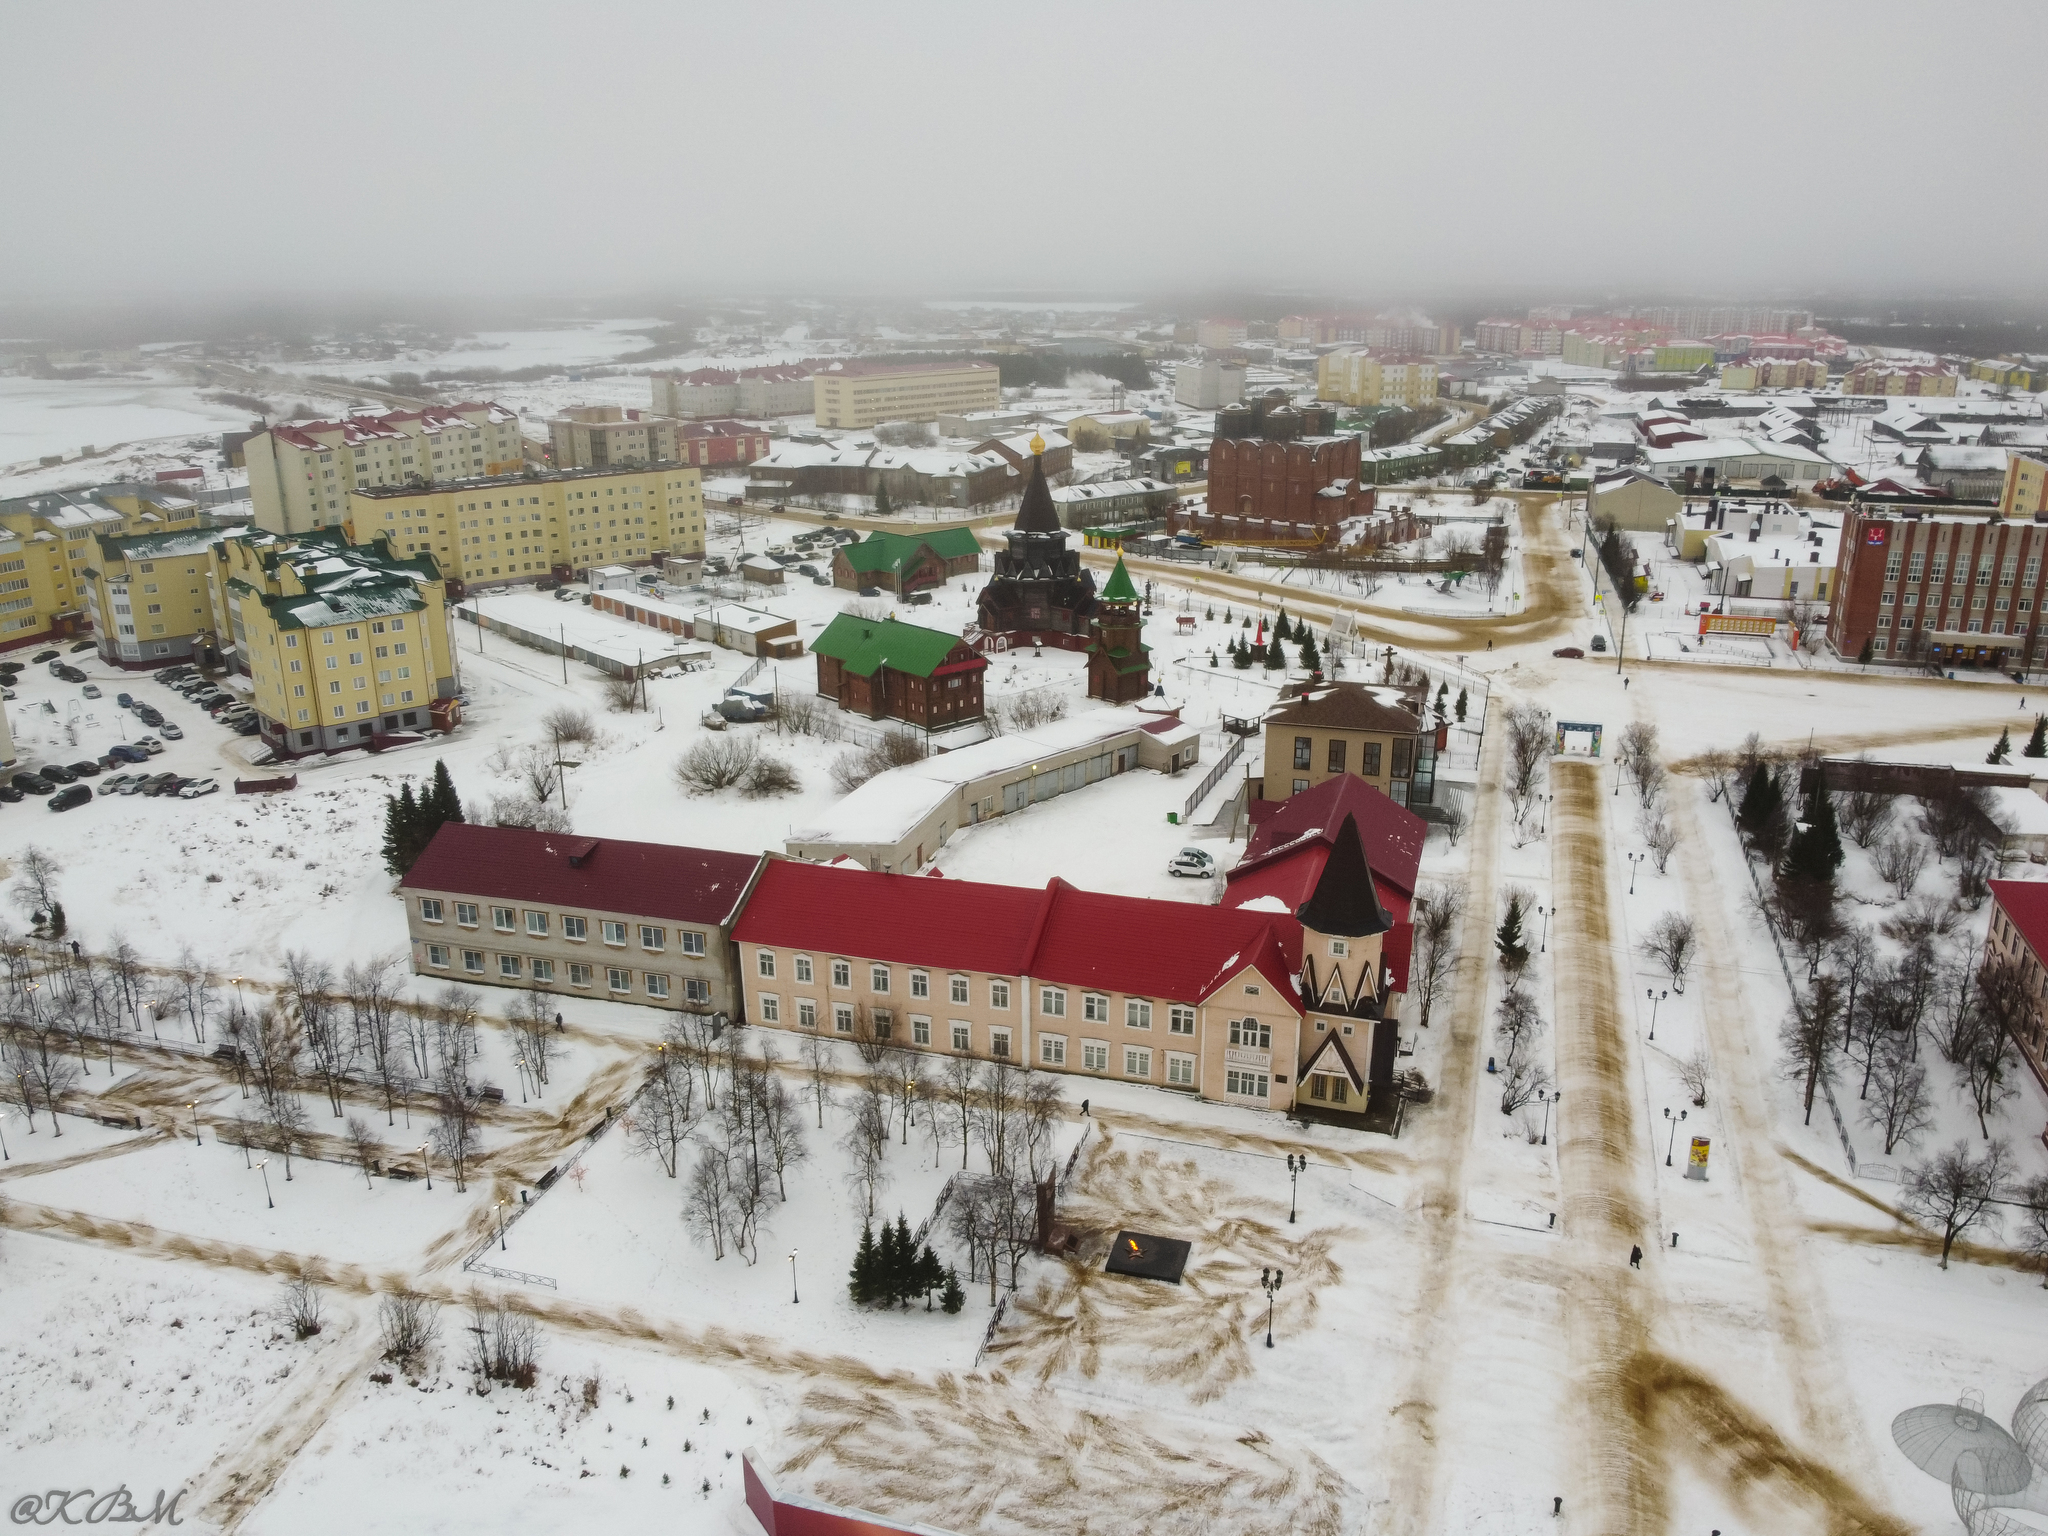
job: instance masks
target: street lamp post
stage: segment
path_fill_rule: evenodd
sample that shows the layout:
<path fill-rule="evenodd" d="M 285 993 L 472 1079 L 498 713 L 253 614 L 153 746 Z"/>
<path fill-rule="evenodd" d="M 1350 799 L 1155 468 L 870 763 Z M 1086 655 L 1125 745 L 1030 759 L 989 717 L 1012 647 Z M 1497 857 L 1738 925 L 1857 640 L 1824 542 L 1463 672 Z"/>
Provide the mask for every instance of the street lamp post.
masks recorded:
<path fill-rule="evenodd" d="M 1547 1145 L 1548 1122 L 1552 1108 L 1561 1098 L 1561 1091 L 1552 1091 L 1546 1096 L 1538 1094 L 1544 1105 L 1544 1116 L 1541 1140 L 1541 1145 Z"/>
<path fill-rule="evenodd" d="M 236 974 L 231 979 L 236 990 L 237 1000 L 237 1014 L 245 1012 L 245 1003 L 242 991 L 243 978 L 242 974 Z"/>
<path fill-rule="evenodd" d="M 39 1029 L 40 1025 L 39 1010 L 35 994 L 40 990 L 40 982 L 31 981 L 25 984 L 24 990 L 29 1000 L 31 1010 L 32 1020 Z"/>
<path fill-rule="evenodd" d="M 431 1167 L 428 1155 L 428 1144 L 423 1142 L 418 1150 L 422 1158 L 427 1190 L 431 1192 Z"/>
<path fill-rule="evenodd" d="M 1547 953 L 1547 932 L 1549 921 L 1555 910 L 1554 906 L 1549 908 L 1539 905 L 1537 914 L 1543 918 L 1543 926 L 1539 953 Z"/>
<path fill-rule="evenodd" d="M 1635 891 L 1636 875 L 1642 861 L 1645 856 L 1631 851 L 1627 856 L 1631 865 L 1631 879 L 1628 894 L 1633 895 Z"/>
<path fill-rule="evenodd" d="M 267 1177 L 267 1165 L 268 1159 L 256 1163 L 256 1169 L 262 1173 L 266 1192 L 266 1198 L 269 1208 L 274 1208 L 274 1198 L 272 1197 Z"/>
<path fill-rule="evenodd" d="M 527 1103 L 526 1088 L 526 1065 L 523 1057 L 517 1057 L 515 1063 L 519 1074 L 519 1078 L 522 1095 L 522 1104 Z"/>
<path fill-rule="evenodd" d="M 1675 1134 L 1678 1127 L 1687 1117 L 1687 1111 L 1682 1108 L 1674 1119 L 1668 1105 L 1663 1112 L 1671 1129 L 1667 1143 L 1667 1152 L 1666 1167 L 1673 1166 L 1672 1155 L 1675 1148 Z"/>
<path fill-rule="evenodd" d="M 501 1252 L 506 1251 L 504 1215 L 505 1200 L 500 1200 L 495 1203 L 494 1208 L 497 1214 L 498 1232 L 500 1240 Z"/>
<path fill-rule="evenodd" d="M 791 1266 L 792 1280 L 792 1304 L 800 1304 L 800 1298 L 798 1294 L 796 1268 L 797 1250 L 793 1249 L 789 1251 L 788 1258 Z"/>
<path fill-rule="evenodd" d="M 1662 1001 L 1668 997 L 1668 991 L 1659 993 L 1656 989 L 1646 989 L 1646 996 L 1652 1003 L 1652 1020 L 1648 1039 L 1654 1043 L 1656 1019 L 1658 1008 Z"/>
<path fill-rule="evenodd" d="M 192 1113 L 194 1121 L 195 1145 L 203 1144 L 203 1139 L 200 1130 L 198 1117 L 196 1112 L 197 1108 L 196 1101 L 191 1101 L 188 1106 Z"/>
<path fill-rule="evenodd" d="M 1294 1224 L 1297 1218 L 1299 1173 L 1308 1167 L 1308 1160 L 1305 1153 L 1300 1155 L 1289 1153 L 1286 1158 L 1291 1180 L 1290 1211 L 1290 1224 Z"/>
<path fill-rule="evenodd" d="M 1268 1298 L 1269 1306 L 1266 1345 L 1269 1349 L 1273 1347 L 1272 1326 L 1273 1318 L 1274 1298 L 1282 1283 L 1283 1273 L 1280 1269 L 1262 1269 L 1261 1278 L 1261 1286 Z"/>

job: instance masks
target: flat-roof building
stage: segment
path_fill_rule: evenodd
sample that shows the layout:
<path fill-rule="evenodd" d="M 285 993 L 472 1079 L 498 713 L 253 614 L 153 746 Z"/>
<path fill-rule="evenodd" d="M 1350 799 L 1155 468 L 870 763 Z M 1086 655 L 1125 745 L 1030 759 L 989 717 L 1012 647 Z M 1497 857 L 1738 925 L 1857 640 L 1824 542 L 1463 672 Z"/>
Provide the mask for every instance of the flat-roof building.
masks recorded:
<path fill-rule="evenodd" d="M 929 421 L 943 413 L 954 414 L 996 408 L 1001 404 L 999 371 L 994 364 L 975 362 L 916 364 L 885 364 L 853 360 L 823 365 L 813 374 L 814 413 L 821 429 L 857 430 L 894 420 Z"/>

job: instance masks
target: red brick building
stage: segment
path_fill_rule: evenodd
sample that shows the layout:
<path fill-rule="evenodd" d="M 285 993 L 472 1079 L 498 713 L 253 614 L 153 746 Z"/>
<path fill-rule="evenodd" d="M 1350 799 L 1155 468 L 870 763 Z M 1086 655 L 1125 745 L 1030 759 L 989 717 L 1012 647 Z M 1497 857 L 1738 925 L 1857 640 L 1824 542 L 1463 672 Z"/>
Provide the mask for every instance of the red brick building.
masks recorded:
<path fill-rule="evenodd" d="M 1349 517 L 1373 512 L 1374 490 L 1360 484 L 1361 450 L 1357 434 L 1324 437 L 1216 439 L 1209 458 L 1206 513 L 1177 514 L 1173 526 L 1219 538 L 1313 539 L 1334 541 L 1336 525 Z"/>
<path fill-rule="evenodd" d="M 942 729 L 982 718 L 985 660 L 960 637 L 894 620 L 870 620 L 842 613 L 814 641 L 811 648 L 817 658 L 819 694 L 835 700 L 841 709 L 873 719 L 896 719 L 922 729 Z"/>
<path fill-rule="evenodd" d="M 1862 508 L 1847 513 L 1826 634 L 1840 655 L 1854 658 L 1868 641 L 1874 661 L 2007 670 L 2031 669 L 2040 654 L 2044 561 L 2048 554 L 2048 513 L 2023 522 L 1982 515 L 1933 514 L 1904 507 Z"/>
<path fill-rule="evenodd" d="M 675 432 L 678 460 L 692 465 L 749 464 L 766 457 L 772 450 L 771 436 L 766 430 L 735 420 L 690 421 L 679 426 Z"/>

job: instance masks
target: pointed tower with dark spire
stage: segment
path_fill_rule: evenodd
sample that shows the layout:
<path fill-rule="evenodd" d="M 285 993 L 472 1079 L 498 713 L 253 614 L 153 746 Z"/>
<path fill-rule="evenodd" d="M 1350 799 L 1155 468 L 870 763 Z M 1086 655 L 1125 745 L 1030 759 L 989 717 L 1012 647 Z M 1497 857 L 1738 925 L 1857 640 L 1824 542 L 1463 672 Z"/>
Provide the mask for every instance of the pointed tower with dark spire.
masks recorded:
<path fill-rule="evenodd" d="M 1142 612 L 1139 598 L 1120 553 L 1113 572 L 1101 593 L 1089 643 L 1088 696 L 1117 704 L 1144 698 L 1149 693 L 1149 650 L 1142 642 Z"/>
<path fill-rule="evenodd" d="M 1391 990 L 1383 951 L 1396 922 L 1381 903 L 1353 816 L 1347 813 L 1336 833 L 1314 889 L 1295 914 L 1302 925 L 1300 987 L 1304 1010 L 1297 1107 L 1351 1114 L 1365 1114 L 1373 1095 L 1391 1093 L 1399 1026 L 1386 1012 Z"/>
<path fill-rule="evenodd" d="M 1006 548 L 995 556 L 994 574 L 977 601 L 982 649 L 1006 649 L 1014 645 L 1050 644 L 1070 649 L 1088 649 L 1092 638 L 1090 623 L 1098 607 L 1093 575 L 1082 567 L 1079 552 L 1069 548 L 1069 534 L 1062 526 L 1042 468 L 1043 438 L 1033 435 L 1033 459 L 1016 522 L 1006 536 Z"/>

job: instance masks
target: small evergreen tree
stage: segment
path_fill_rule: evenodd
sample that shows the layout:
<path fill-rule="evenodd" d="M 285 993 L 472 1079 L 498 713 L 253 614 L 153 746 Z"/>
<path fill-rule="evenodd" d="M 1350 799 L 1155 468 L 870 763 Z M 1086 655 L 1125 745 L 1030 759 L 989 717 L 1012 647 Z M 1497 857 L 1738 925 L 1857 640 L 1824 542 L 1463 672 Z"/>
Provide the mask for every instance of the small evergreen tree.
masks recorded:
<path fill-rule="evenodd" d="M 1212 669 L 1219 667 L 1219 660 L 1217 654 L 1212 648 L 1209 654 L 1209 665 Z"/>
<path fill-rule="evenodd" d="M 1456 698 L 1454 711 L 1455 719 L 1461 724 L 1466 721 L 1468 710 L 1468 690 L 1462 686 Z"/>
<path fill-rule="evenodd" d="M 47 926 L 49 937 L 60 940 L 66 936 L 68 929 L 68 920 L 61 902 L 53 900 L 47 914 Z"/>
<path fill-rule="evenodd" d="M 1866 638 L 1859 651 L 1857 659 L 1859 665 L 1867 667 L 1873 659 L 1873 642 L 1871 638 Z"/>
<path fill-rule="evenodd" d="M 1312 634 L 1303 636 L 1299 648 L 1299 663 L 1305 671 L 1314 672 L 1320 670 L 1321 663 L 1314 638 Z"/>
<path fill-rule="evenodd" d="M 1814 788 L 1809 798 L 1809 820 L 1793 835 L 1782 871 L 1788 878 L 1831 886 L 1844 856 L 1831 796 L 1827 790 L 1822 773 L 1817 770 Z"/>
<path fill-rule="evenodd" d="M 450 821 L 463 823 L 466 819 L 464 810 L 444 760 L 436 759 L 429 800 L 434 812 L 433 828 L 437 830 L 440 825 Z"/>
<path fill-rule="evenodd" d="M 858 1305 L 866 1305 L 873 1299 L 875 1288 L 876 1244 L 871 1225 L 864 1223 L 862 1235 L 850 1273 L 849 1288 L 851 1299 Z"/>
<path fill-rule="evenodd" d="M 420 810 L 408 780 L 397 797 L 387 797 L 387 804 L 382 851 L 387 871 L 395 876 L 403 876 L 414 861 L 419 847 L 418 837 Z"/>
<path fill-rule="evenodd" d="M 1212 604 L 1205 609 L 1205 621 L 1213 622 L 1215 617 Z"/>
<path fill-rule="evenodd" d="M 885 478 L 878 476 L 875 497 L 874 514 L 879 517 L 890 515 L 893 510 Z"/>
<path fill-rule="evenodd" d="M 1285 668 L 1286 660 L 1277 629 L 1270 639 L 1265 654 L 1264 663 L 1267 670 L 1280 670 Z"/>
<path fill-rule="evenodd" d="M 1522 930 L 1523 916 L 1520 894 L 1512 894 L 1509 899 L 1506 913 L 1496 933 L 1496 946 L 1502 965 L 1511 970 L 1517 970 L 1528 962 L 1529 956 Z"/>
<path fill-rule="evenodd" d="M 1986 759 L 1986 763 L 1995 765 L 2007 763 L 2011 754 L 2010 730 L 2002 730 L 2000 737 Z"/>
<path fill-rule="evenodd" d="M 910 1300 L 922 1290 L 920 1254 L 905 1216 L 899 1211 L 891 1247 L 891 1300 L 906 1308 Z"/>
<path fill-rule="evenodd" d="M 2032 731 L 2022 755 L 2029 758 L 2037 758 L 2048 757 L 2048 715 L 2038 715 Z"/>
<path fill-rule="evenodd" d="M 1240 640 L 1232 651 L 1232 659 L 1234 667 L 1241 670 L 1250 668 L 1253 663 L 1251 648 L 1248 643 Z"/>
<path fill-rule="evenodd" d="M 942 1311 L 949 1315 L 959 1314 L 964 1305 L 965 1297 L 955 1269 L 947 1267 L 945 1284 L 940 1303 Z"/>
<path fill-rule="evenodd" d="M 1253 626 L 1249 614 L 1240 621 L 1240 627 L 1248 630 Z"/>
<path fill-rule="evenodd" d="M 1284 641 L 1293 639 L 1291 622 L 1285 613 L 1284 606 L 1277 611 L 1273 629 L 1273 633 L 1275 637 Z"/>
<path fill-rule="evenodd" d="M 1234 622 L 1234 615 L 1231 607 L 1227 605 L 1223 623 L 1228 625 Z"/>
<path fill-rule="evenodd" d="M 927 1242 L 917 1262 L 917 1276 L 918 1288 L 924 1295 L 928 1312 L 932 1309 L 934 1292 L 945 1283 L 948 1272 L 946 1267 L 937 1257 L 931 1246 Z"/>

